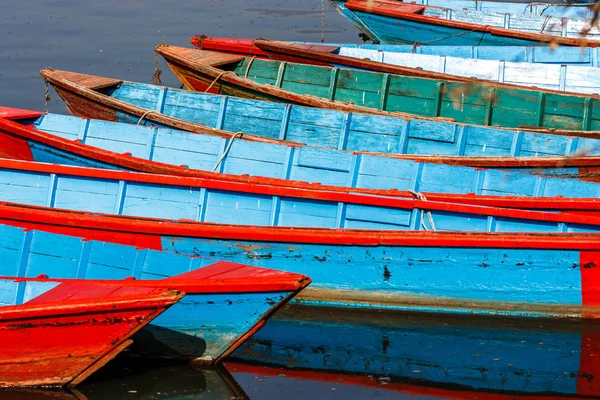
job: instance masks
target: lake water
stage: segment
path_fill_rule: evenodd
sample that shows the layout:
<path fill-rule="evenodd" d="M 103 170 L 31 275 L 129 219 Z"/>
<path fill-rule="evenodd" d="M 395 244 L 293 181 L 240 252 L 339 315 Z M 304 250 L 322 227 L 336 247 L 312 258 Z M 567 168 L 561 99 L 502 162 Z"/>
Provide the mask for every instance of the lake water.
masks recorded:
<path fill-rule="evenodd" d="M 284 40 L 321 41 L 321 0 L 291 2 L 282 0 L 213 0 L 209 1 L 183 0 L 175 2 L 164 0 L 112 0 L 90 1 L 56 0 L 38 0 L 32 1 L 4 1 L 0 14 L 0 105 L 42 110 L 44 106 L 44 87 L 38 71 L 48 65 L 55 68 L 150 83 L 154 68 L 153 48 L 160 43 L 184 46 L 189 45 L 189 37 L 196 35 L 275 38 Z M 358 33 L 354 26 L 339 15 L 328 1 L 324 0 L 325 40 L 332 42 L 360 42 Z M 55 112 L 64 112 L 64 107 L 55 94 L 50 109 Z M 178 85 L 171 73 L 165 72 L 163 82 L 168 85 Z"/>
<path fill-rule="evenodd" d="M 0 392 L 0 399 L 280 399 L 488 399 L 533 398 L 536 394 L 559 395 L 567 398 L 600 395 L 600 366 L 595 357 L 600 357 L 600 334 L 596 325 L 490 320 L 459 320 L 378 313 L 332 312 L 288 309 L 276 317 L 243 348 L 235 354 L 238 358 L 217 370 L 198 370 L 188 366 L 149 364 L 121 357 L 73 392 Z M 326 0 L 323 11 L 320 0 L 293 2 L 280 0 L 178 1 L 103 0 L 99 1 L 39 0 L 4 2 L 0 14 L 0 105 L 42 110 L 44 106 L 44 85 L 37 72 L 45 66 L 150 83 L 154 68 L 153 47 L 159 43 L 186 46 L 193 35 L 256 37 L 303 41 L 321 41 L 359 43 L 361 39 L 353 25 L 338 15 Z M 162 64 L 164 84 L 179 86 L 172 74 Z M 49 108 L 55 112 L 66 112 L 62 103 L 55 94 Z M 298 342 L 276 339 L 279 332 L 293 332 Z M 325 20 L 325 29 L 320 28 L 322 14 Z"/>

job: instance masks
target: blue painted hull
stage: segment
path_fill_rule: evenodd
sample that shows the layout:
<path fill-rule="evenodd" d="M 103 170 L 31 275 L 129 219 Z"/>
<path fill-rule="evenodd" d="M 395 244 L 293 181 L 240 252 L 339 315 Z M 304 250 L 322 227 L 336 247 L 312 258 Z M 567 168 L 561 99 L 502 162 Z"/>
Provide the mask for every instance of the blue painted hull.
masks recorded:
<path fill-rule="evenodd" d="M 218 167 L 218 171 L 237 175 L 246 174 L 300 180 L 336 185 L 365 187 L 367 181 L 350 179 L 352 166 L 365 160 L 376 160 L 389 166 L 381 170 L 373 169 L 369 175 L 382 177 L 379 183 L 367 187 L 388 188 L 401 188 L 400 183 L 385 184 L 388 169 L 414 169 L 416 164 L 410 161 L 383 157 L 383 154 L 458 155 L 490 157 L 513 156 L 517 157 L 562 156 L 584 152 L 589 156 L 600 155 L 600 140 L 471 126 L 449 123 L 402 119 L 305 108 L 291 108 L 279 104 L 163 89 L 144 84 L 124 84 L 113 93 L 114 98 L 144 107 L 152 107 L 152 101 L 164 95 L 163 113 L 197 123 L 272 138 L 282 137 L 294 141 L 322 147 L 337 147 L 339 150 L 294 147 L 285 143 L 252 143 L 242 140 L 236 140 Z M 35 121 L 35 128 L 67 139 L 121 153 L 129 152 L 135 157 L 177 165 L 185 164 L 191 168 L 211 171 L 227 146 L 228 140 L 217 136 L 197 135 L 160 128 L 155 130 L 94 121 L 87 123 L 79 119 L 50 114 Z M 532 168 L 511 166 L 511 170 L 548 176 L 563 175 L 576 176 L 579 172 L 579 168 Z M 60 159 L 55 151 L 31 144 L 35 161 L 73 164 L 72 156 Z M 379 152 L 381 157 L 352 154 L 340 150 Z M 117 116 L 122 121 L 135 121 L 132 117 L 118 111 Z M 447 192 L 445 178 L 443 183 L 430 191 Z M 87 166 L 111 167 L 90 161 Z M 429 163 L 420 163 L 428 168 L 438 168 Z M 463 167 L 446 167 L 457 172 Z M 122 130 L 128 131 L 125 139 Z"/>
<path fill-rule="evenodd" d="M 579 325 L 555 323 L 531 324 L 491 321 L 484 319 L 450 318 L 432 318 L 424 316 L 393 313 L 344 312 L 293 306 L 280 313 L 232 356 L 237 359 L 294 368 L 388 377 L 393 381 L 414 381 L 431 386 L 443 385 L 458 388 L 499 392 L 522 392 L 530 394 L 581 395 L 596 396 L 600 394 L 597 386 L 581 377 L 595 375 L 596 369 L 589 361 L 600 348 L 598 327 L 594 324 Z"/>
<path fill-rule="evenodd" d="M 374 14 L 357 11 L 352 11 L 356 19 L 361 20 L 361 25 L 368 26 L 369 32 L 373 32 L 377 41 L 382 44 L 419 44 L 449 46 L 545 46 L 546 44 L 538 41 L 492 35 L 486 32 L 470 32 L 465 29 L 429 24 L 424 24 L 408 20 L 402 20 Z"/>
<path fill-rule="evenodd" d="M 39 231 L 27 231 L 0 223 L 0 276 L 35 277 L 41 274 L 48 274 L 53 278 L 116 280 L 131 277 L 139 279 L 162 279 L 213 264 L 215 259 L 199 260 L 180 255 L 139 249 L 129 246 L 92 241 L 83 241 L 79 238 Z M 147 344 L 138 346 L 138 351 L 152 357 L 194 359 L 209 363 L 219 358 L 270 312 L 288 300 L 291 292 L 272 292 L 268 293 L 188 294 L 177 304 L 155 319 L 149 327 L 137 335 L 136 342 Z M 24 282 L 14 287 L 0 286 L 0 304 L 23 303 L 51 287 Z"/>
<path fill-rule="evenodd" d="M 581 48 L 561 46 L 556 48 L 533 46 L 423 46 L 401 45 L 363 44 L 359 45 L 353 44 L 330 44 L 325 45 L 353 48 L 357 48 L 380 51 L 443 56 L 448 56 L 486 60 L 501 60 L 513 62 L 523 62 L 539 64 L 560 64 L 580 66 L 598 67 L 599 48 Z M 323 43 L 314 43 L 320 45 Z"/>

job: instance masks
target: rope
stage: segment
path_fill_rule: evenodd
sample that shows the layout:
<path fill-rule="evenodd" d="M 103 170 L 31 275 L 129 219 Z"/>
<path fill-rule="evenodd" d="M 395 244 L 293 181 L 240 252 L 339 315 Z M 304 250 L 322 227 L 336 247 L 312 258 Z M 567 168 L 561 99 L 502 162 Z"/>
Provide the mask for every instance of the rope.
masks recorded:
<path fill-rule="evenodd" d="M 214 166 L 212 170 L 214 173 L 219 166 L 223 160 L 227 155 L 232 145 L 235 138 L 239 135 L 240 139 L 243 135 L 243 132 L 236 132 L 231 136 L 230 140 L 223 153 L 219 158 Z"/>
<path fill-rule="evenodd" d="M 431 228 L 432 231 L 436 231 L 436 228 L 433 220 L 432 215 L 430 210 L 422 210 L 421 213 L 421 226 L 424 228 L 425 232 L 429 230 L 425 224 L 424 218 L 424 214 L 427 213 L 428 218 Z M 426 197 L 422 193 L 410 190 L 408 191 L 419 200 L 423 201 L 427 201 Z"/>
<path fill-rule="evenodd" d="M 148 110 L 141 116 L 136 124 L 136 125 L 140 125 L 143 119 L 144 120 L 147 116 L 148 115 L 152 113 L 155 113 L 159 115 L 163 115 L 161 113 L 156 110 Z"/>
<path fill-rule="evenodd" d="M 247 79 L 250 68 L 253 62 L 256 57 L 257 56 L 252 56 L 249 61 L 248 63 L 245 71 L 244 78 Z"/>
<path fill-rule="evenodd" d="M 162 72 L 159 67 L 159 62 L 158 55 L 155 51 L 154 55 L 155 63 L 155 70 L 153 74 L 152 81 L 154 85 L 160 86 L 162 85 L 161 78 Z"/>
<path fill-rule="evenodd" d="M 45 102 L 44 108 L 46 114 L 47 113 L 49 112 L 49 103 L 51 99 L 50 95 L 49 86 L 50 86 L 48 81 L 46 80 L 44 82 L 45 88 L 45 92 L 44 96 Z"/>
<path fill-rule="evenodd" d="M 324 38 L 325 20 L 325 15 L 324 0 L 321 0 L 321 43 L 324 43 Z"/>
<path fill-rule="evenodd" d="M 486 28 L 490 27 L 490 25 L 486 25 L 482 28 L 478 27 L 468 31 L 462 32 L 444 37 L 430 40 L 429 41 L 421 42 L 414 42 L 413 46 L 426 44 L 443 40 L 464 35 L 471 33 L 475 31 L 482 30 L 482 38 L 480 38 L 480 42 L 486 32 L 485 31 Z"/>
<path fill-rule="evenodd" d="M 217 75 L 217 76 L 204 92 L 204 93 L 208 93 L 209 91 L 214 85 L 223 75 L 233 73 L 234 75 L 236 74 L 232 71 L 222 71 L 222 72 Z"/>
<path fill-rule="evenodd" d="M 552 15 L 547 15 L 545 19 L 539 32 L 540 33 L 542 33 L 544 30 L 551 16 Z"/>

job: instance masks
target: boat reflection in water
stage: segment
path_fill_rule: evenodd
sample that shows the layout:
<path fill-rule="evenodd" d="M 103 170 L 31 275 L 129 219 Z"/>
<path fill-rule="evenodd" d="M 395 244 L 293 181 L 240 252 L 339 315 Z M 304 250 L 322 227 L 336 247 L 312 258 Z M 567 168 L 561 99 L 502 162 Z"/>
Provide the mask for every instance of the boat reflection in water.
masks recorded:
<path fill-rule="evenodd" d="M 379 377 L 383 377 L 387 390 L 412 391 L 410 384 L 457 389 L 459 394 L 454 390 L 447 396 L 465 398 L 468 391 L 478 391 L 476 398 L 482 398 L 481 391 L 505 394 L 580 396 L 600 396 L 600 325 L 590 322 L 508 320 L 475 318 L 439 317 L 371 311 L 343 311 L 312 307 L 290 306 L 280 312 L 243 346 L 234 353 L 236 359 L 304 370 L 317 370 L 347 374 L 370 375 L 373 379 L 358 378 L 349 381 L 366 385 L 376 385 Z M 444 398 L 446 391 L 414 387 L 421 394 L 431 393 Z M 313 379 L 311 373 L 301 373 L 302 378 Z M 314 375 L 314 380 L 325 379 L 322 375 Z"/>
<path fill-rule="evenodd" d="M 0 392 L 0 398 L 8 400 L 203 399 L 336 399 L 473 399 L 488 400 L 572 398 L 600 397 L 600 366 L 596 359 L 600 354 L 600 325 L 588 322 L 540 321 L 462 318 L 447 318 L 369 311 L 346 311 L 294 306 L 288 306 L 234 354 L 235 359 L 216 369 L 199 369 L 186 365 L 163 364 L 158 366 L 134 357 L 119 357 L 71 392 L 26 391 Z"/>

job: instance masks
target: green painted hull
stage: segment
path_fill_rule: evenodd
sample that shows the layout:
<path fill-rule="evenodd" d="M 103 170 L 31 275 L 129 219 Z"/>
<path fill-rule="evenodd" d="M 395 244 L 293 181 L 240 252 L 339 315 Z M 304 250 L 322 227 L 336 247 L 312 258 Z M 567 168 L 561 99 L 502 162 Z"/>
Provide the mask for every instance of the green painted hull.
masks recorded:
<path fill-rule="evenodd" d="M 593 95 L 570 94 L 526 88 L 520 88 L 480 81 L 466 82 L 457 82 L 358 70 L 284 62 L 246 57 L 214 67 L 209 64 L 207 57 L 216 53 L 161 45 L 157 51 L 167 59 L 171 68 L 190 90 L 204 91 L 211 85 L 210 92 L 273 101 L 280 101 L 342 110 L 377 113 L 394 112 L 429 118 L 441 117 L 464 123 L 512 128 L 533 127 L 563 130 L 600 131 L 600 99 Z M 180 59 L 177 54 L 178 49 L 185 50 L 185 55 Z M 230 73 L 222 74 L 223 70 L 234 72 L 237 76 Z"/>

